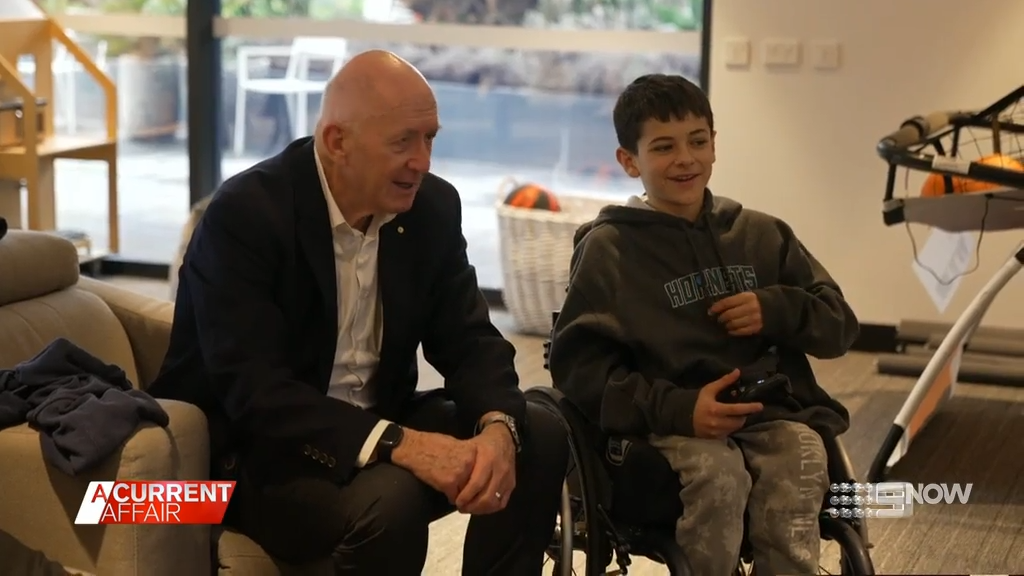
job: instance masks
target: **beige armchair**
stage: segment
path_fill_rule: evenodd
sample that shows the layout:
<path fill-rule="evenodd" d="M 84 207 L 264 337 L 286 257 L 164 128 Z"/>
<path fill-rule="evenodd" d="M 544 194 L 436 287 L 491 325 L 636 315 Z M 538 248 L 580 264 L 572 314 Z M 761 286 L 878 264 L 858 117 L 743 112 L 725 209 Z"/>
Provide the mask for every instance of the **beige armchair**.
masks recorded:
<path fill-rule="evenodd" d="M 212 572 L 210 526 L 76 526 L 73 522 L 88 481 L 116 479 L 203 479 L 208 477 L 208 437 L 205 418 L 199 408 L 179 402 L 160 401 L 170 417 L 169 427 L 142 426 L 120 451 L 98 467 L 78 477 L 70 477 L 47 465 L 42 456 L 38 434 L 26 425 L 0 431 L 0 530 L 61 564 L 104 576 L 137 575 L 155 576 L 206 575 Z M 34 356 L 55 338 L 64 337 L 104 361 L 121 366 L 135 385 L 145 388 L 157 374 L 168 344 L 173 303 L 148 298 L 92 279 L 80 278 L 76 249 L 69 241 L 44 233 L 13 231 L 0 240 L 0 371 Z"/>
<path fill-rule="evenodd" d="M 102 576 L 204 576 L 215 572 L 220 576 L 311 576 L 334 573 L 329 559 L 304 566 L 289 566 L 271 559 L 255 542 L 236 532 L 208 526 L 76 526 L 73 522 L 89 481 L 123 479 L 193 480 L 209 478 L 209 445 L 206 419 L 200 409 L 185 403 L 160 400 L 171 421 L 166 429 L 151 425 L 141 427 L 123 448 L 100 466 L 77 478 L 62 474 L 44 461 L 37 432 L 24 425 L 0 431 L 0 576 L 5 576 L 4 542 L 39 552 L 64 566 Z M 0 371 L 33 357 L 57 337 L 64 337 L 105 362 L 119 365 L 136 385 L 144 389 L 156 377 L 168 346 L 173 312 L 173 303 L 148 297 L 102 282 L 80 276 L 76 249 L 69 241 L 41 232 L 12 231 L 0 240 Z"/>

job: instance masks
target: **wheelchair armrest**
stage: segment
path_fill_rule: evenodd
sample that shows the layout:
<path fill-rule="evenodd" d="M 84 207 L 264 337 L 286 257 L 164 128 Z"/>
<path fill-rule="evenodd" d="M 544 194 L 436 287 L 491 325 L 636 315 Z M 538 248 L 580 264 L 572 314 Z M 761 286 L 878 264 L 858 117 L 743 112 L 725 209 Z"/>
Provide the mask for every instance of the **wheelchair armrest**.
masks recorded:
<path fill-rule="evenodd" d="M 590 481 L 595 483 L 599 503 L 609 510 L 611 503 L 611 488 L 604 465 L 604 456 L 606 448 L 604 436 L 564 394 L 554 388 L 543 386 L 536 386 L 525 391 L 526 400 L 543 406 L 556 414 L 566 430 L 578 465 L 589 472 Z"/>
<path fill-rule="evenodd" d="M 547 405 L 556 410 L 563 422 L 569 429 L 580 449 L 591 453 L 604 455 L 606 437 L 567 396 L 555 388 L 543 386 L 537 386 L 526 391 L 527 399 Z"/>
<path fill-rule="evenodd" d="M 857 481 L 855 472 L 851 461 L 839 437 L 833 435 L 823 434 L 822 439 L 825 447 L 828 460 L 828 470 L 831 483 L 853 483 Z"/>
<path fill-rule="evenodd" d="M 549 399 L 554 404 L 561 407 L 562 403 L 568 401 L 563 393 L 553 387 L 545 386 L 535 386 L 525 391 L 527 398 L 535 394 L 541 395 Z"/>
<path fill-rule="evenodd" d="M 822 434 L 822 438 L 826 449 L 830 482 L 836 484 L 848 483 L 853 484 L 857 483 L 857 478 L 850 458 L 838 436 Z M 862 542 L 869 548 L 871 547 L 866 520 L 857 518 L 846 521 L 858 534 Z M 832 494 L 831 489 L 827 494 L 822 508 L 830 507 L 829 501 Z"/>

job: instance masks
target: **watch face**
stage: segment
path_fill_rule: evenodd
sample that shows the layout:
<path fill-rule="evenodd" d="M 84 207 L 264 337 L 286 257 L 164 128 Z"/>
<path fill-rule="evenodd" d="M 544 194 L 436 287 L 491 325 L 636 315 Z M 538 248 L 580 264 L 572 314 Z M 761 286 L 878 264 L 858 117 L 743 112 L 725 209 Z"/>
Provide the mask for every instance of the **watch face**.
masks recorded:
<path fill-rule="evenodd" d="M 390 424 L 385 429 L 381 437 L 381 442 L 392 447 L 396 446 L 402 440 L 404 433 L 403 429 L 396 424 Z"/>

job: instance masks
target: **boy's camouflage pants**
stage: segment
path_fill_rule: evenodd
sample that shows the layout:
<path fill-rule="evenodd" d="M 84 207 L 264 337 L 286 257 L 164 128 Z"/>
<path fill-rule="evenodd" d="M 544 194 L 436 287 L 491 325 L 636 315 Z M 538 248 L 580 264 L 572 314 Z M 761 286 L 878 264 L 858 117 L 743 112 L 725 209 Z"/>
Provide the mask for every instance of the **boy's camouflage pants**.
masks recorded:
<path fill-rule="evenodd" d="M 650 441 L 668 460 L 679 476 L 683 487 L 680 494 L 685 513 L 676 525 L 676 538 L 687 554 L 694 573 L 703 576 L 731 576 L 736 569 L 743 539 L 745 513 L 757 576 L 817 574 L 820 553 L 819 514 L 829 483 L 826 452 L 820 436 L 806 425 L 783 421 L 770 421 L 751 425 L 735 433 L 726 441 L 674 436 L 665 437 L 651 436 Z"/>

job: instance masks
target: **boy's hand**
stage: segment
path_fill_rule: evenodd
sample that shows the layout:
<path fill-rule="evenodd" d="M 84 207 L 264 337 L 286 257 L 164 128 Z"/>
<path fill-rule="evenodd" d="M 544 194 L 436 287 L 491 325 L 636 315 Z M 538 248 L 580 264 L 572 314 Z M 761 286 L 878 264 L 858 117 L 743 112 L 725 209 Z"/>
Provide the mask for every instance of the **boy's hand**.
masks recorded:
<path fill-rule="evenodd" d="M 700 390 L 694 410 L 693 425 L 695 435 L 700 438 L 711 439 L 723 439 L 743 427 L 747 416 L 758 413 L 763 409 L 763 405 L 759 403 L 747 403 L 729 404 L 718 402 L 717 397 L 722 391 L 735 383 L 739 377 L 739 370 L 735 370 L 721 378 L 706 385 Z"/>
<path fill-rule="evenodd" d="M 752 292 L 742 292 L 715 302 L 709 309 L 709 315 L 716 315 L 719 322 L 725 327 L 730 335 L 737 336 L 750 336 L 758 334 L 763 329 L 761 306 L 756 294 Z"/>

